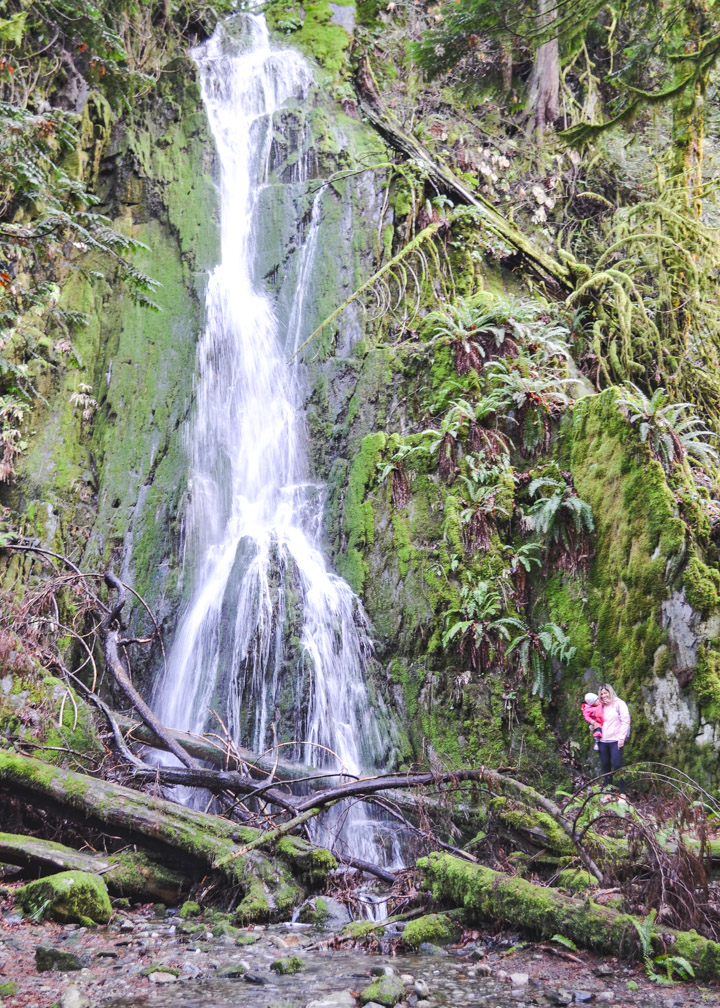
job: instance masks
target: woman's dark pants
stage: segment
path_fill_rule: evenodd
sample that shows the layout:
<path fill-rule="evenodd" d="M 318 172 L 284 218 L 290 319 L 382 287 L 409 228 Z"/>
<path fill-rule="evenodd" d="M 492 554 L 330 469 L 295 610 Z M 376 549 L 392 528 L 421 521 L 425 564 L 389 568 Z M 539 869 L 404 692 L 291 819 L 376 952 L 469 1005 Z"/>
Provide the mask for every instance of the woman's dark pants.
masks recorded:
<path fill-rule="evenodd" d="M 599 741 L 599 753 L 602 773 L 604 778 L 604 783 L 611 785 L 613 784 L 613 774 L 622 768 L 623 762 L 623 749 L 618 747 L 618 743 L 615 741 L 607 742 Z"/>

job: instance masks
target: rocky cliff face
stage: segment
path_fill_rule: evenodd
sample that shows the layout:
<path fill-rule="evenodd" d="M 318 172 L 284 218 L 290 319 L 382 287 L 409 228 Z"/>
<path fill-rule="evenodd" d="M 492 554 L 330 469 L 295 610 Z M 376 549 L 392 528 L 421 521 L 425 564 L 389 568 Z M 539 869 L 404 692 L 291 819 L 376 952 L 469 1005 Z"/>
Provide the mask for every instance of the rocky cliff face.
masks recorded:
<path fill-rule="evenodd" d="M 325 541 L 337 569 L 360 595 L 373 623 L 377 644 L 377 682 L 400 730 L 397 761 L 436 757 L 451 765 L 499 761 L 558 776 L 558 755 L 585 760 L 589 742 L 576 710 L 585 690 L 607 678 L 632 707 L 632 757 L 670 760 L 704 776 L 716 773 L 720 715 L 720 577 L 703 496 L 693 492 L 688 467 L 669 474 L 653 457 L 612 390 L 587 396 L 568 357 L 538 348 L 558 323 L 543 300 L 528 294 L 522 277 L 497 264 L 498 252 L 479 227 L 462 220 L 404 273 L 348 308 L 302 355 L 313 475 L 327 483 Z M 78 272 L 63 289 L 66 304 L 89 313 L 92 323 L 77 337 L 75 363 L 42 389 L 49 405 L 37 412 L 31 442 L 7 501 L 22 515 L 22 532 L 96 570 L 111 561 L 157 613 L 170 639 L 182 594 L 182 519 L 187 480 L 184 432 L 192 410 L 196 339 L 201 328 L 207 272 L 219 258 L 214 154 L 191 62 L 176 59 L 151 95 L 119 119 L 94 98 L 86 106 L 82 164 L 118 227 L 146 244 L 137 265 L 160 281 L 157 314 L 136 305 L 112 280 Z M 318 87 L 309 106 L 289 106 L 278 121 L 263 212 L 267 230 L 260 269 L 283 317 L 298 279 L 297 241 L 319 212 L 321 254 L 308 281 L 308 333 L 418 230 L 447 210 L 407 172 L 388 172 L 388 151 L 360 117 L 346 79 L 353 5 L 307 4 L 296 25 L 271 6 L 268 20 L 319 62 Z M 567 391 L 563 402 L 538 385 L 502 398 L 502 362 L 527 361 L 525 379 L 541 372 Z M 557 491 L 568 510 L 564 532 L 540 531 L 537 506 Z M 490 342 L 481 345 L 448 305 L 483 313 Z M 301 189 L 295 185 L 298 137 L 306 171 L 318 184 Z M 563 648 L 541 643 L 540 632 L 551 624 L 563 632 Z M 92 387 L 87 417 L 72 398 L 81 383 Z M 593 519 L 577 524 L 567 500 L 585 502 Z"/>

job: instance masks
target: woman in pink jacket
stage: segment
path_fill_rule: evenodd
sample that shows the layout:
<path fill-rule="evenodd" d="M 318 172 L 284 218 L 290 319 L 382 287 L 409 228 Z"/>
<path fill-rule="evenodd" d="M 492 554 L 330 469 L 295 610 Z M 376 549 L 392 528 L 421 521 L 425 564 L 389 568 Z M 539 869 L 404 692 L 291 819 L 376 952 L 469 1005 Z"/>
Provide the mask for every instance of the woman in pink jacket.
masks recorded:
<path fill-rule="evenodd" d="M 599 742 L 599 752 L 602 772 L 605 783 L 612 786 L 614 773 L 621 769 L 623 762 L 623 747 L 630 730 L 630 714 L 626 703 L 617 696 L 614 690 L 609 684 L 605 683 L 599 688 L 598 697 L 603 710 L 602 736 Z"/>

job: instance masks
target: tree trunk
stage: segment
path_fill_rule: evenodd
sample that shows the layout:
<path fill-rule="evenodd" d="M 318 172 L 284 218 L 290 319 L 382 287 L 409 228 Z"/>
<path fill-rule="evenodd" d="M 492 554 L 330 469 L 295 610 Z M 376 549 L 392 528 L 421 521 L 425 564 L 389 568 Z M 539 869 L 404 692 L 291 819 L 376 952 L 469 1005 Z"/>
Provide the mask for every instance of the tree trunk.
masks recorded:
<path fill-rule="evenodd" d="M 36 804 L 60 808 L 66 816 L 69 812 L 81 821 L 89 820 L 113 831 L 132 842 L 139 841 L 156 851 L 158 857 L 195 875 L 217 870 L 230 883 L 245 892 L 254 878 L 264 879 L 270 890 L 287 888 L 288 878 L 279 861 L 256 849 L 244 850 L 262 837 L 262 831 L 243 826 L 217 816 L 207 814 L 109 782 L 47 764 L 15 753 L 0 751 L 0 787 Z M 291 844 L 277 844 L 293 870 L 305 877 L 321 874 L 336 866 L 335 859 L 325 850 L 293 836 Z"/>
<path fill-rule="evenodd" d="M 464 907 L 472 923 L 492 919 L 512 926 L 525 928 L 543 938 L 561 934 L 581 946 L 601 953 L 642 960 L 643 953 L 634 921 L 641 922 L 631 916 L 595 904 L 590 900 L 568 897 L 554 890 L 477 865 L 473 865 L 447 854 L 432 854 L 417 863 L 431 886 L 436 899 L 456 907 Z M 661 946 L 667 944 L 670 952 L 688 959 L 698 979 L 720 979 L 720 944 L 701 937 L 695 931 L 679 932 L 664 927 L 655 937 L 658 952 L 665 951 Z"/>
<path fill-rule="evenodd" d="M 0 860 L 23 867 L 31 868 L 36 876 L 51 874 L 61 871 L 79 870 L 102 875 L 110 891 L 120 896 L 130 896 L 172 904 L 177 903 L 182 889 L 188 888 L 182 875 L 163 865 L 149 854 L 133 851 L 104 856 L 76 851 L 59 843 L 20 835 L 0 833 Z"/>
<path fill-rule="evenodd" d="M 560 71 L 558 38 L 551 38 L 541 44 L 537 51 L 528 89 L 528 103 L 533 116 L 537 134 L 541 139 L 547 124 L 552 125 L 558 116 Z M 557 19 L 557 7 L 554 0 L 538 0 L 538 11 L 537 24 L 542 31 L 546 29 Z"/>

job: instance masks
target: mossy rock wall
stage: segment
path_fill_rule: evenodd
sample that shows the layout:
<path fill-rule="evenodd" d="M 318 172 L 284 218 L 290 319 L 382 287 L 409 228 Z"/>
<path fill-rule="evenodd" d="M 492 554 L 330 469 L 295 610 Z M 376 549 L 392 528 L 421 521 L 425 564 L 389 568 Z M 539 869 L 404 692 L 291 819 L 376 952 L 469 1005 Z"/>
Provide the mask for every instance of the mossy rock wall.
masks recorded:
<path fill-rule="evenodd" d="M 177 554 L 183 495 L 187 481 L 182 426 L 191 409 L 196 339 L 203 323 L 204 292 L 209 269 L 218 258 L 217 199 L 213 178 L 215 154 L 203 111 L 193 63 L 181 58 L 169 65 L 156 88 L 121 118 L 109 117 L 105 104 L 90 102 L 86 110 L 95 189 L 101 201 L 99 209 L 111 216 L 117 229 L 145 244 L 132 263 L 161 284 L 153 296 L 160 311 L 136 304 L 105 261 L 92 264 L 66 279 L 62 296 L 64 308 L 87 312 L 91 324 L 75 333 L 71 363 L 42 389 L 48 404 L 35 410 L 33 433 L 9 501 L 23 516 L 22 530 L 48 548 L 81 559 L 86 570 L 101 570 L 107 562 L 149 602 L 162 621 L 174 609 L 179 594 Z M 89 385 L 96 406 L 86 419 L 71 399 L 80 384 Z M 88 163 L 87 147 L 78 151 L 79 166 Z M 92 275 L 90 267 L 105 271 L 104 276 Z M 98 107 L 106 118 L 98 123 Z"/>
<path fill-rule="evenodd" d="M 578 709 L 585 692 L 608 680 L 630 705 L 634 725 L 625 761 L 664 759 L 707 780 L 717 773 L 717 559 L 703 514 L 682 498 L 683 470 L 669 478 L 618 406 L 615 389 L 582 398 L 565 413 L 548 450 L 529 461 L 515 458 L 519 470 L 548 463 L 568 472 L 578 495 L 592 507 L 595 527 L 587 569 L 572 572 L 549 563 L 535 576 L 529 601 L 518 613 L 531 613 L 536 624 L 551 619 L 566 630 L 576 651 L 566 668 L 557 667 L 552 696 L 543 700 L 508 682 L 501 669 L 484 677 L 471 672 L 457 649 L 442 647 L 443 614 L 458 604 L 458 585 L 451 571 L 470 564 L 475 579 L 494 579 L 513 540 L 501 527 L 484 550 L 469 557 L 461 538 L 457 485 L 441 479 L 435 459 L 406 463 L 407 502 L 393 501 L 392 478 L 383 467 L 399 444 L 399 432 L 416 430 L 434 392 L 453 370 L 449 353 L 441 349 L 422 362 L 386 345 L 362 355 L 363 345 L 348 363 L 344 435 L 350 461 L 336 459 L 330 477 L 328 533 L 337 568 L 360 594 L 375 626 L 378 652 L 403 729 L 406 758 L 421 759 L 432 752 L 448 765 L 508 762 L 557 778 L 568 739 L 590 771 L 596 773 L 591 739 Z M 403 433 L 404 444 L 419 444 L 422 436 Z M 472 372 L 464 378 L 466 392 L 473 387 Z M 513 491 L 510 486 L 505 507 L 512 511 Z"/>
<path fill-rule="evenodd" d="M 566 418 L 559 435 L 558 454 L 571 471 L 578 493 L 592 505 L 595 522 L 594 554 L 587 578 L 551 577 L 543 591 L 549 614 L 566 623 L 577 652 L 558 692 L 558 718 L 561 729 L 585 741 L 584 731 L 578 729 L 576 709 L 580 694 L 608 680 L 630 705 L 633 721 L 628 759 L 664 760 L 704 776 L 714 768 L 719 743 L 717 699 L 710 681 L 718 634 L 717 557 L 708 542 L 703 516 L 683 504 L 680 492 L 671 489 L 664 470 L 618 408 L 614 389 L 580 401 Z"/>

